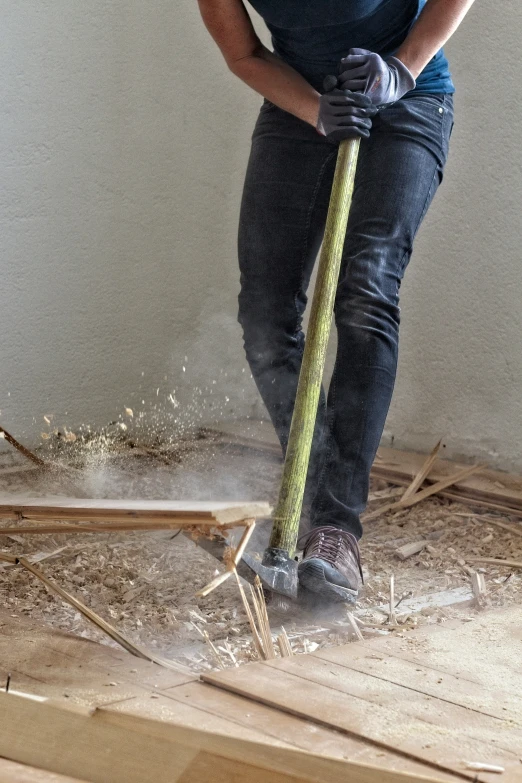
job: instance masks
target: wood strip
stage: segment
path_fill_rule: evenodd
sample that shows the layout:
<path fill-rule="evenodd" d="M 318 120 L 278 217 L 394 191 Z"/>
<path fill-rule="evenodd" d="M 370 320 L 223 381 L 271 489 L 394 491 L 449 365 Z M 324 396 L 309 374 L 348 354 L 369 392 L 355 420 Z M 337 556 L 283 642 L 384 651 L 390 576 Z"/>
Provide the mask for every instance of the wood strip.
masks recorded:
<path fill-rule="evenodd" d="M 493 688 L 488 688 L 458 676 L 422 665 L 422 660 L 413 662 L 389 653 L 379 654 L 367 645 L 349 644 L 338 647 L 319 650 L 312 655 L 318 658 L 376 678 L 469 709 L 500 720 L 512 720 L 515 724 L 522 725 L 522 695 Z"/>
<path fill-rule="evenodd" d="M 188 528 L 195 526 L 194 519 L 183 519 L 179 518 L 174 520 L 157 520 L 133 522 L 90 523 L 68 524 L 66 522 L 49 525 L 36 519 L 32 521 L 36 524 L 29 526 L 14 526 L 0 528 L 0 535 L 20 534 L 25 535 L 38 535 L 72 533 L 101 533 L 144 532 L 160 530 L 175 530 L 183 527 Z M 196 527 L 223 527 L 211 519 L 204 522 L 198 522 Z M 236 524 L 241 526 L 241 521 Z"/>
<path fill-rule="evenodd" d="M 321 725 L 373 743 L 377 746 L 388 750 L 392 749 L 408 758 L 423 762 L 434 768 L 473 778 L 472 774 L 461 769 L 463 739 L 456 736 L 453 726 L 432 725 L 425 720 L 399 711 L 392 703 L 384 707 L 376 701 L 370 703 L 365 696 L 365 687 L 361 687 L 358 696 L 352 692 L 353 684 L 345 684 L 346 692 L 339 691 L 334 684 L 326 685 L 311 680 L 309 656 L 297 656 L 279 661 L 248 665 L 237 670 L 202 675 L 205 681 L 297 716 L 310 719 Z M 466 735 L 465 746 L 467 753 L 494 763 L 500 757 L 509 759 L 506 766 L 516 769 L 519 762 L 516 753 L 498 749 L 494 743 L 484 738 L 484 728 L 479 739 Z M 332 680 L 338 678 L 329 674 L 334 665 L 327 664 L 321 673 Z M 304 660 L 303 669 L 297 674 L 299 663 Z"/>
<path fill-rule="evenodd" d="M 508 763 L 518 756 L 517 749 L 522 746 L 522 723 L 512 726 L 503 718 L 497 718 L 434 695 L 429 695 L 421 691 L 353 670 L 328 660 L 319 659 L 312 655 L 277 661 L 267 664 L 290 673 L 371 703 L 385 707 L 394 715 L 394 721 L 398 720 L 397 716 L 411 716 L 443 730 L 450 727 L 459 726 L 458 744 L 454 747 L 459 754 L 470 738 L 482 744 L 483 752 L 489 753 L 490 758 L 501 758 Z M 458 754 L 454 763 L 458 763 Z"/>
<path fill-rule="evenodd" d="M 420 488 L 431 471 L 436 461 L 442 444 L 442 440 L 439 440 L 430 454 L 402 496 L 401 500 L 404 501 L 416 493 L 419 488 Z"/>
<path fill-rule="evenodd" d="M 80 776 L 93 783 L 143 783 L 146 779 L 158 783 L 206 783 L 210 780 L 220 783 L 233 780 L 247 780 L 251 783 L 322 783 L 326 780 L 332 783 L 423 783 L 427 778 L 345 761 L 323 758 L 292 749 L 272 747 L 267 754 L 267 745 L 209 733 L 128 715 L 99 710 L 93 715 L 75 710 L 66 710 L 49 702 L 41 704 L 0 692 L 0 713 L 5 717 L 5 725 L 0 733 L 0 756 L 8 755 L 12 760 L 75 777 Z"/>
<path fill-rule="evenodd" d="M 3 438 L 26 458 L 39 467 L 45 467 L 46 463 L 42 459 L 38 457 L 25 447 L 18 441 L 6 430 L 0 426 L 0 432 Z"/>
<path fill-rule="evenodd" d="M 80 601 L 51 580 L 39 569 L 23 557 L 17 557 L 16 562 L 30 572 L 40 580 L 53 592 L 57 594 L 67 603 L 77 609 L 81 614 L 129 652 L 134 655 L 162 666 L 185 672 L 189 670 L 177 663 L 160 657 L 133 643 L 102 618 Z M 12 559 L 0 554 L 0 560 L 6 559 L 12 563 Z"/>
<path fill-rule="evenodd" d="M 47 520 L 122 522 L 142 520 L 149 521 L 159 521 L 186 520 L 195 525 L 210 523 L 217 525 L 225 525 L 249 519 L 269 516 L 271 509 L 267 503 L 259 502 L 243 503 L 239 502 L 183 501 L 152 500 L 148 501 L 134 500 L 77 499 L 73 498 L 36 499 L 21 497 L 0 501 L 0 518 L 24 520 Z"/>
<path fill-rule="evenodd" d="M 365 514 L 362 519 L 366 522 L 379 517 L 383 514 L 392 511 L 408 508 L 436 494 L 483 469 L 483 466 L 476 465 L 474 466 L 469 466 L 449 477 L 447 477 L 405 499 L 402 498 L 398 501 L 383 506 L 372 512 Z"/>
<path fill-rule="evenodd" d="M 482 557 L 465 557 L 467 562 L 479 563 L 499 566 L 509 568 L 522 569 L 522 562 L 520 561 L 499 559 L 494 558 Z"/>
<path fill-rule="evenodd" d="M 0 479 L 7 475 L 15 475 L 21 473 L 27 473 L 39 471 L 40 467 L 36 465 L 16 465 L 14 466 L 6 467 L 0 469 Z"/>

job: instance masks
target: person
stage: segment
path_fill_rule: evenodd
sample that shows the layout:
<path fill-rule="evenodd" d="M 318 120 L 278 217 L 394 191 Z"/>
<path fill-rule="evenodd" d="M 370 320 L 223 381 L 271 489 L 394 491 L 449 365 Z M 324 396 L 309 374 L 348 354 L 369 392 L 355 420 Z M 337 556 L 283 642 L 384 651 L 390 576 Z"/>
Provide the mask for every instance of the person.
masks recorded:
<path fill-rule="evenodd" d="M 255 127 L 242 200 L 238 245 L 240 270 L 239 319 L 243 329 L 246 358 L 282 445 L 286 447 L 304 344 L 302 319 L 307 301 L 306 291 L 323 234 L 338 145 L 344 138 L 361 137 L 359 159 L 335 305 L 338 344 L 335 366 L 327 397 L 321 394 L 307 485 L 310 525 L 302 543 L 304 550 L 298 573 L 301 585 L 331 601 L 355 601 L 362 577 L 358 542 L 362 535 L 360 516 L 367 502 L 370 470 L 382 435 L 395 381 L 398 351 L 400 285 L 411 254 L 414 237 L 442 179 L 453 122 L 453 84 L 443 46 L 460 24 L 474 0 L 249 0 L 272 34 L 273 52 L 264 46 L 257 36 L 242 0 L 198 0 L 202 17 L 232 72 L 265 98 Z"/>

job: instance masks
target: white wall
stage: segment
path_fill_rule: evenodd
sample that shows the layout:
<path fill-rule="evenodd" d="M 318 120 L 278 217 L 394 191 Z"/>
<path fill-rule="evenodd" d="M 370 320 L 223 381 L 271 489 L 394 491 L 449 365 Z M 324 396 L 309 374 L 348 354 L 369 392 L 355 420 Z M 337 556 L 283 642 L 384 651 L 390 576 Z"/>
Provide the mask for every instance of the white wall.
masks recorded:
<path fill-rule="evenodd" d="M 450 453 L 477 457 L 506 468 L 522 469 L 522 212 L 522 83 L 519 76 L 522 23 L 522 4 L 512 0 L 501 6 L 478 1 L 447 49 L 457 86 L 455 126 L 445 180 L 421 230 L 403 288 L 402 301 L 403 327 L 398 385 L 386 429 L 387 435 L 394 435 L 396 445 L 425 450 L 443 435 Z"/>
<path fill-rule="evenodd" d="M 251 129 L 259 100 L 228 73 L 200 21 L 195 1 L 88 0 L 0 0 L 0 273 L 0 423 L 29 440 L 39 437 L 43 414 L 54 412 L 57 423 L 102 425 L 119 415 L 124 405 L 146 410 L 162 403 L 175 387 L 184 418 L 250 414 L 262 410 L 243 360 L 240 332 L 235 322 L 237 283 L 235 249 L 238 206 Z M 484 455 L 497 464 L 522 466 L 522 395 L 520 222 L 522 90 L 518 78 L 522 6 L 511 0 L 499 12 L 479 2 L 449 49 L 459 90 L 456 128 L 445 182 L 422 230 L 403 291 L 403 335 L 399 382 L 386 433 L 398 444 L 426 450 L 441 433 L 455 453 Z M 207 400 L 195 408 L 190 399 Z"/>
<path fill-rule="evenodd" d="M 201 23 L 195 2 L 103 0 L 0 0 L 0 267 L 2 283 L 0 305 L 0 423 L 25 437 L 39 436 L 43 414 L 54 412 L 58 423 L 103 425 L 127 406 L 149 408 L 176 387 L 185 401 L 192 399 L 194 385 L 211 387 L 214 394 L 242 400 L 243 363 L 239 329 L 235 321 L 237 282 L 235 249 L 237 211 L 252 119 L 260 99 L 230 77 Z"/>

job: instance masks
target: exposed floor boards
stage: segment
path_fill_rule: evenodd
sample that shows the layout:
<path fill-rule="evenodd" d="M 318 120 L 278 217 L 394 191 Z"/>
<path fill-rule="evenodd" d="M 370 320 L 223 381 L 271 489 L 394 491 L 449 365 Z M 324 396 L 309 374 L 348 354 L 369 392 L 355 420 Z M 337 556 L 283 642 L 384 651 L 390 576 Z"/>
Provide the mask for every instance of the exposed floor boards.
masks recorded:
<path fill-rule="evenodd" d="M 522 627 L 520 607 L 487 613 L 470 623 L 454 623 L 454 627 L 413 633 L 407 638 L 388 638 L 323 650 L 311 655 L 256 664 L 233 671 L 214 672 L 204 676 L 205 681 L 297 716 L 304 715 L 321 725 L 365 738 L 378 745 L 391 747 L 446 769 L 465 772 L 465 762 L 486 762 L 506 767 L 501 781 L 522 780 L 522 680 L 520 676 Z M 495 775 L 480 773 L 480 780 L 499 780 Z"/>
<path fill-rule="evenodd" d="M 474 779 L 474 773 L 465 771 L 465 762 L 486 762 L 503 766 L 506 770 L 502 777 L 480 772 L 479 781 L 522 781 L 522 680 L 520 676 L 522 629 L 519 606 L 499 611 L 487 612 L 471 622 L 455 621 L 447 627 L 436 627 L 399 637 L 388 637 L 321 650 L 314 654 L 261 663 L 205 674 L 205 684 L 195 676 L 167 670 L 132 657 L 124 651 L 34 625 L 27 620 L 0 613 L 0 685 L 11 673 L 11 689 L 116 713 L 137 715 L 279 747 L 293 747 L 335 758 L 346 759 L 424 775 L 442 780 L 458 780 L 451 772 Z"/>
<path fill-rule="evenodd" d="M 349 737 L 305 719 L 299 718 L 198 681 L 198 677 L 167 670 L 132 657 L 124 651 L 89 641 L 81 638 L 36 626 L 27 620 L 0 613 L 0 684 L 11 674 L 11 689 L 47 697 L 57 701 L 97 707 L 111 712 L 133 714 L 281 747 L 293 747 L 334 758 L 345 759 L 444 780 L 458 780 L 454 775 L 434 772 L 423 764 L 371 745 L 360 739 Z"/>

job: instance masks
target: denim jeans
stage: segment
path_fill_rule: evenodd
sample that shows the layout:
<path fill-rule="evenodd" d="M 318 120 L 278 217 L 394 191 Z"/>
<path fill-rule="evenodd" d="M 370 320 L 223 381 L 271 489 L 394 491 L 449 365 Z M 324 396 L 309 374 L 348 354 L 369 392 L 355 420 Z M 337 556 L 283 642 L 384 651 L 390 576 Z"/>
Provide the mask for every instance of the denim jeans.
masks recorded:
<path fill-rule="evenodd" d="M 367 502 L 370 470 L 382 435 L 396 376 L 400 314 L 398 290 L 411 254 L 414 237 L 442 179 L 453 122 L 452 95 L 411 94 L 383 110 L 374 119 L 370 138 L 361 142 L 354 194 L 345 241 L 335 307 L 338 342 L 336 362 L 327 397 L 321 395 L 307 486 L 311 526 L 334 525 L 362 537 L 360 516 Z M 243 328 L 246 355 L 254 378 L 284 450 L 286 446 L 305 340 L 301 322 L 307 302 L 307 288 L 323 234 L 338 146 L 318 134 L 313 127 L 265 101 L 255 127 L 242 202 L 239 233 L 239 257 L 241 277 L 238 318 Z"/>

